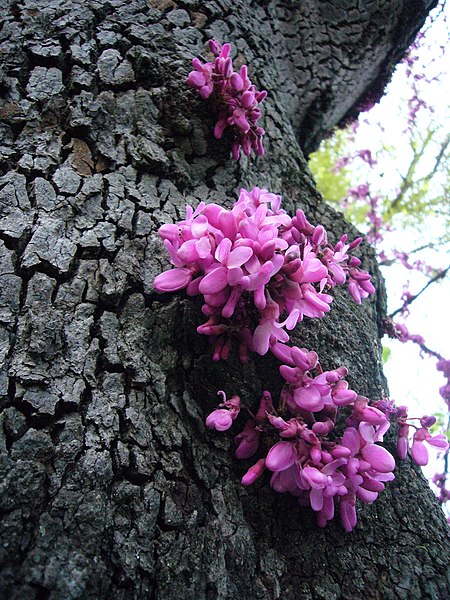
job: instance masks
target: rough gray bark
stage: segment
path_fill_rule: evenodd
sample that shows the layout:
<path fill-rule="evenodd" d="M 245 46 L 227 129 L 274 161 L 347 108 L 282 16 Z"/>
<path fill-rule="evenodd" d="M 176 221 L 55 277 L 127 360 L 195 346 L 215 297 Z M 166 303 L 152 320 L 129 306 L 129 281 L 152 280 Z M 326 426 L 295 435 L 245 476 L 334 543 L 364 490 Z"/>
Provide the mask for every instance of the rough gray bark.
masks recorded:
<path fill-rule="evenodd" d="M 420 27 L 433 1 L 387 0 L 286 1 L 258 2 L 173 0 L 1 0 L 4 23 L 0 32 L 1 152 L 0 206 L 1 326 L 1 496 L 0 591 L 4 599 L 231 599 L 448 598 L 446 523 L 424 479 L 408 460 L 396 470 L 397 477 L 374 505 L 360 510 L 358 528 L 346 535 L 337 522 L 318 530 L 311 512 L 298 507 L 294 498 L 273 493 L 264 482 L 245 490 L 239 483 L 245 468 L 231 459 L 231 437 L 205 430 L 204 417 L 216 404 L 216 389 L 239 394 L 247 404 L 257 400 L 262 389 L 278 390 L 281 384 L 274 361 L 259 358 L 242 367 L 233 357 L 226 365 L 212 363 L 208 341 L 194 333 L 200 318 L 199 304 L 178 295 L 162 296 L 153 292 L 152 279 L 168 265 L 155 231 L 160 224 L 181 217 L 185 201 L 214 200 L 230 204 L 240 187 L 264 186 L 283 195 L 287 208 L 302 207 L 312 222 L 320 222 L 339 236 L 350 227 L 320 201 L 303 158 L 331 128 L 380 95 L 390 72 Z M 232 163 L 227 145 L 212 138 L 213 116 L 184 84 L 192 56 L 203 54 L 209 37 L 232 42 L 238 58 L 252 66 L 252 78 L 270 93 L 264 105 L 267 156 Z M 332 312 L 324 320 L 304 323 L 297 334 L 301 344 L 317 350 L 325 368 L 347 365 L 354 389 L 375 399 L 385 394 L 377 326 L 385 310 L 383 284 L 370 249 L 364 246 L 365 266 L 375 275 L 377 297 L 359 307 L 338 291 Z"/>

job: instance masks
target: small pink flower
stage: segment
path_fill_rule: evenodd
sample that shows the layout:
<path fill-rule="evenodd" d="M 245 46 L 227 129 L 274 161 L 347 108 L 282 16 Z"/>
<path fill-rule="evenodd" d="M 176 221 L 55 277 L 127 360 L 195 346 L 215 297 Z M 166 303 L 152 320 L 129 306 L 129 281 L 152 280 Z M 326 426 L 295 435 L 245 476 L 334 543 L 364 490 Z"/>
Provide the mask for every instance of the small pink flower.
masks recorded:
<path fill-rule="evenodd" d="M 225 409 L 217 409 L 208 415 L 206 421 L 206 425 L 211 428 L 215 429 L 219 431 L 223 431 L 228 430 L 231 426 L 233 422 L 233 417 L 231 412 Z"/>
<path fill-rule="evenodd" d="M 249 458 L 255 454 L 259 445 L 260 432 L 255 429 L 255 422 L 252 420 L 248 420 L 242 432 L 235 437 L 235 441 L 237 445 L 237 448 L 235 452 L 235 457 L 239 459 L 244 459 Z"/>
<path fill-rule="evenodd" d="M 242 485 L 247 486 L 252 485 L 263 473 L 265 469 L 265 458 L 260 459 L 251 467 L 249 469 L 243 477 L 241 481 Z"/>

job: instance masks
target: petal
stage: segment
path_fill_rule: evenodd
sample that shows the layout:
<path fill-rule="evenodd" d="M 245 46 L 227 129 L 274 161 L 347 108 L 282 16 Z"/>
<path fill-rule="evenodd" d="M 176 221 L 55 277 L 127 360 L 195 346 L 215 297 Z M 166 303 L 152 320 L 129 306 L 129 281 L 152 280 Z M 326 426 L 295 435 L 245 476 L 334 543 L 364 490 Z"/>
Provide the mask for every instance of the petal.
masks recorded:
<path fill-rule="evenodd" d="M 316 386 L 307 386 L 309 387 L 297 388 L 294 393 L 294 400 L 297 406 L 301 408 L 309 411 L 316 412 L 322 410 L 324 403 L 321 394 Z"/>
<path fill-rule="evenodd" d="M 367 444 L 361 451 L 363 458 L 376 470 L 383 473 L 390 472 L 395 469 L 395 461 L 392 455 L 384 448 L 375 444 Z"/>
<path fill-rule="evenodd" d="M 214 128 L 214 135 L 216 139 L 221 139 L 224 131 L 228 125 L 228 123 L 226 119 L 219 119 L 216 123 L 215 127 Z"/>
<path fill-rule="evenodd" d="M 206 258 L 211 252 L 211 245 L 209 239 L 206 237 L 202 237 L 196 241 L 196 249 L 198 256 L 202 259 Z"/>
<path fill-rule="evenodd" d="M 295 446 L 292 442 L 281 441 L 272 446 L 267 455 L 265 464 L 268 469 L 272 471 L 282 471 L 294 464 L 296 456 Z"/>
<path fill-rule="evenodd" d="M 323 489 L 327 485 L 328 481 L 327 476 L 317 469 L 313 467 L 308 466 L 303 469 L 302 473 L 305 478 L 309 483 L 313 489 Z M 320 508 L 316 510 L 320 510 L 321 506 Z"/>
<path fill-rule="evenodd" d="M 228 270 L 224 267 L 217 267 L 204 276 L 199 286 L 199 291 L 203 294 L 214 294 L 219 292 L 225 288 L 227 284 L 227 280 Z"/>
<path fill-rule="evenodd" d="M 321 513 L 321 515 L 328 521 L 334 518 L 334 501 L 332 497 L 324 497 L 323 500 L 323 505 Z"/>
<path fill-rule="evenodd" d="M 230 83 L 234 90 L 237 91 L 241 91 L 243 87 L 244 83 L 242 79 L 238 73 L 233 73 L 230 78 Z"/>
<path fill-rule="evenodd" d="M 219 222 L 220 228 L 226 238 L 233 240 L 236 238 L 237 228 L 236 218 L 233 213 L 229 210 L 223 210 L 219 215 Z"/>
<path fill-rule="evenodd" d="M 192 87 L 201 87 L 205 85 L 206 83 L 206 79 L 203 73 L 202 73 L 198 71 L 193 71 L 191 72 L 190 72 L 186 80 L 187 85 L 191 86 Z"/>
<path fill-rule="evenodd" d="M 375 479 L 374 479 L 369 478 L 365 479 L 361 487 L 362 487 L 367 490 L 373 491 L 378 493 L 384 490 L 385 488 L 384 484 L 382 482 Z"/>
<path fill-rule="evenodd" d="M 311 508 L 316 511 L 320 511 L 322 509 L 323 505 L 323 495 L 322 490 L 314 489 L 312 489 L 310 493 L 310 498 Z"/>
<path fill-rule="evenodd" d="M 186 268 L 176 268 L 162 273 L 155 278 L 154 283 L 154 289 L 160 292 L 171 292 L 180 290 L 186 287 L 190 282 L 192 278 L 192 272 Z"/>
<path fill-rule="evenodd" d="M 355 527 L 357 521 L 356 510 L 354 505 L 348 501 L 344 500 L 340 502 L 340 515 L 343 526 L 346 531 L 349 532 Z"/>
<path fill-rule="evenodd" d="M 224 238 L 217 247 L 215 254 L 216 260 L 224 265 L 226 265 L 229 257 L 232 244 L 231 240 L 227 238 Z"/>
<path fill-rule="evenodd" d="M 246 246 L 241 246 L 236 248 L 230 252 L 229 257 L 227 263 L 228 268 L 239 267 L 245 263 L 253 254 L 253 249 Z"/>
<path fill-rule="evenodd" d="M 368 490 L 361 487 L 359 487 L 356 491 L 357 496 L 362 502 L 366 503 L 370 503 L 374 502 L 377 498 L 378 497 L 378 493 L 377 492 Z"/>
<path fill-rule="evenodd" d="M 243 270 L 239 267 L 228 269 L 227 281 L 230 286 L 244 285 L 245 281 L 246 283 L 249 277 L 245 276 Z"/>
<path fill-rule="evenodd" d="M 192 239 L 183 243 L 177 252 L 177 257 L 184 263 L 190 263 L 196 261 L 199 257 L 197 250 L 197 239 Z"/>
<path fill-rule="evenodd" d="M 427 465 L 428 461 L 428 451 L 425 445 L 421 442 L 414 441 L 411 448 L 411 454 L 413 459 L 419 466 L 423 466 Z"/>
<path fill-rule="evenodd" d="M 358 429 L 361 436 L 367 443 L 372 444 L 374 443 L 375 432 L 373 426 L 369 423 L 365 422 L 361 422 Z"/>
<path fill-rule="evenodd" d="M 443 449 L 447 449 L 448 447 L 448 443 L 444 434 L 438 434 L 438 435 L 431 437 L 426 440 L 428 444 L 429 444 L 435 447 Z"/>
<path fill-rule="evenodd" d="M 408 447 L 408 441 L 406 437 L 402 436 L 398 438 L 396 450 L 397 450 L 398 457 L 402 460 L 406 459 Z"/>
<path fill-rule="evenodd" d="M 273 326 L 272 321 L 266 321 L 257 326 L 253 335 L 253 345 L 256 352 L 262 356 L 268 352 L 269 346 L 269 342 Z"/>
<path fill-rule="evenodd" d="M 239 115 L 234 117 L 234 121 L 237 126 L 243 133 L 247 133 L 250 129 L 250 125 L 247 119 L 244 114 Z"/>
<path fill-rule="evenodd" d="M 352 427 L 347 428 L 342 437 L 342 444 L 351 450 L 352 456 L 355 456 L 358 452 L 360 448 L 360 438 L 358 433 L 356 429 Z"/>

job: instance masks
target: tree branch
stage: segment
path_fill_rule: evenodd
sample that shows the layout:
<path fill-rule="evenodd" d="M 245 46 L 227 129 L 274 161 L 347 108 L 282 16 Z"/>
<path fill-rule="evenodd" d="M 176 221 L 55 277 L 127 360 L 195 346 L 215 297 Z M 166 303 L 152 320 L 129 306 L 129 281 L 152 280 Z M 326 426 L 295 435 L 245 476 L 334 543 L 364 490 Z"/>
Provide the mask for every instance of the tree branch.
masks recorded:
<path fill-rule="evenodd" d="M 450 265 L 443 271 L 442 271 L 429 280 L 425 286 L 416 294 L 408 298 L 401 307 L 392 312 L 389 316 L 392 318 L 396 315 L 401 312 L 414 301 L 433 283 L 441 279 L 444 279 L 450 269 Z"/>

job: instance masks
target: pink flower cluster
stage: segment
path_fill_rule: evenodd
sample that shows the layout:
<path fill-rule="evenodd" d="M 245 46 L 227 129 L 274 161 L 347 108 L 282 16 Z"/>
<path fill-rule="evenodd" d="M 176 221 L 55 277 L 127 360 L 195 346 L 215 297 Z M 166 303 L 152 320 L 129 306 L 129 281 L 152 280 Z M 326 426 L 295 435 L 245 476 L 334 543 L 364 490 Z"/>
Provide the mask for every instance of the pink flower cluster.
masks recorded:
<path fill-rule="evenodd" d="M 289 339 L 288 331 L 293 329 L 304 317 L 321 318 L 329 311 L 333 298 L 328 292 L 336 285 L 343 285 L 347 280 L 349 294 L 358 303 L 374 291 L 369 274 L 360 269 L 361 261 L 348 253 L 359 245 L 361 237 L 349 244 L 344 234 L 334 246 L 329 242 L 324 227 L 310 225 L 301 209 L 292 219 L 281 207 L 281 197 L 263 189 L 255 188 L 250 192 L 242 189 L 238 200 L 229 211 L 214 203 L 207 205 L 202 202 L 194 212 L 190 206 L 186 207 L 186 218 L 179 223 L 163 225 L 159 231 L 175 268 L 158 275 L 153 283 L 156 291 L 169 292 L 185 289 L 190 296 L 202 294 L 205 301 L 201 310 L 208 319 L 197 331 L 212 337 L 214 344 L 214 360 L 227 359 L 235 342 L 238 346 L 241 361 L 246 362 L 249 350 L 264 355 L 269 349 L 280 359 L 290 364 L 292 350 L 284 345 Z"/>
<path fill-rule="evenodd" d="M 162 293 L 186 289 L 188 296 L 203 295 L 202 310 L 208 321 L 198 327 L 197 332 L 211 336 L 214 344 L 213 360 L 227 359 L 235 342 L 238 347 L 241 361 L 246 362 L 249 350 L 264 355 L 269 350 L 282 362 L 280 373 L 285 381 L 276 409 L 269 392 L 264 392 L 255 416 L 250 412 L 242 430 L 235 438 L 237 459 L 248 459 L 258 452 L 262 437 L 266 438 L 263 446 L 270 449 L 244 475 L 242 483 L 249 486 L 267 470 L 272 473 L 270 483 L 276 492 L 289 492 L 316 511 L 319 525 L 324 526 L 334 515 L 337 505 L 345 529 L 351 531 L 356 523 L 356 498 L 367 504 L 375 500 L 386 482 L 393 479 L 394 458 L 379 444 L 389 427 L 389 417 L 395 414 L 400 425 L 399 453 L 405 457 L 405 434 L 410 426 L 403 408 L 396 410 L 389 401 L 380 401 L 371 407 L 368 400 L 349 389 L 344 366 L 323 372 L 315 352 L 287 345 L 290 331 L 305 317 L 321 318 L 329 311 L 333 298 L 328 292 L 336 285 L 348 284 L 348 291 L 357 303 L 375 291 L 369 274 L 360 269 L 360 260 L 348 253 L 360 244 L 360 238 L 349 244 L 344 234 L 334 246 L 330 243 L 324 227 L 310 225 L 301 209 L 291 219 L 281 207 L 281 197 L 258 187 L 251 191 L 241 190 L 239 198 L 229 211 L 216 204 L 200 203 L 195 211 L 187 205 L 185 219 L 175 224 L 164 224 L 159 231 L 174 268 L 155 277 L 154 288 Z M 218 431 L 228 431 L 241 412 L 240 398 L 234 395 L 229 401 L 222 390 L 223 402 L 207 418 L 206 425 Z M 412 456 L 420 464 L 424 464 L 426 449 L 423 442 L 444 448 L 442 436 L 431 436 L 428 430 L 432 423 L 429 417 L 423 419 L 413 438 Z M 351 411 L 341 436 L 337 425 L 339 412 L 345 407 Z"/>
<path fill-rule="evenodd" d="M 267 91 L 258 91 L 248 78 L 248 69 L 246 65 L 242 66 L 238 72 L 234 72 L 230 51 L 231 46 L 228 42 L 223 45 L 214 40 L 209 40 L 209 46 L 215 57 L 214 61 L 204 63 L 197 58 L 192 59 L 194 70 L 189 73 L 186 83 L 195 89 L 203 99 L 212 98 L 218 109 L 218 118 L 214 131 L 215 139 L 220 139 L 227 127 L 231 127 L 233 136 L 232 157 L 239 161 L 241 148 L 247 157 L 253 149 L 259 156 L 264 154 L 262 140 L 264 133 L 264 129 L 257 125 L 261 112 L 258 105 L 267 97 Z"/>
<path fill-rule="evenodd" d="M 247 420 L 241 433 L 235 437 L 236 447 L 235 456 L 240 459 L 247 459 L 255 455 L 259 448 L 261 438 L 266 437 L 265 449 L 270 446 L 265 456 L 259 459 L 248 470 L 242 478 L 242 485 L 252 485 L 266 470 L 271 472 L 270 485 L 278 493 L 288 492 L 297 498 L 301 505 L 310 506 L 316 512 L 319 526 L 323 526 L 334 517 L 336 507 L 338 507 L 343 526 L 349 532 L 356 526 L 356 498 L 367 504 L 374 502 L 389 480 L 394 479 L 395 460 L 388 451 L 376 443 L 383 441 L 383 436 L 389 427 L 389 421 L 382 411 L 368 404 L 368 400 L 348 390 L 347 384 L 342 379 L 345 373 L 343 369 L 322 373 L 315 354 L 304 349 L 293 348 L 292 352 L 296 355 L 296 381 L 288 380 L 281 394 L 279 405 L 275 410 L 269 391 L 264 392 L 257 413 Z M 338 410 L 342 405 L 352 405 L 352 411 L 347 420 L 347 427 L 340 437 L 335 430 Z M 218 409 L 208 416 L 207 425 L 217 429 L 222 426 L 223 418 Z M 319 376 L 312 377 L 308 369 L 317 368 Z M 280 371 L 284 377 L 287 371 L 282 365 Z M 230 426 L 233 419 L 231 415 L 228 421 Z"/>

